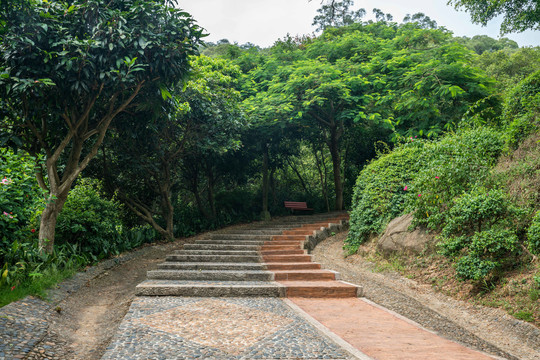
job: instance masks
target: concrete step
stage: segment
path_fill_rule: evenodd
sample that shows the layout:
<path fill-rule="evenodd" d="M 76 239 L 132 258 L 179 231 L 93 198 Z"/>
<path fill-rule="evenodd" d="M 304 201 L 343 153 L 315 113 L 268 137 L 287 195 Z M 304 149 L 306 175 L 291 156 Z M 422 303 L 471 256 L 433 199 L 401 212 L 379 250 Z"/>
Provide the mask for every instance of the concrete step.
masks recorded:
<path fill-rule="evenodd" d="M 296 255 L 269 255 L 263 256 L 263 262 L 268 263 L 272 263 L 276 262 L 280 263 L 287 262 L 291 262 L 295 263 L 302 262 L 310 262 L 312 258 L 312 256 L 307 254 L 300 254 Z"/>
<path fill-rule="evenodd" d="M 207 239 L 220 240 L 259 240 L 266 241 L 271 239 L 273 235 L 261 235 L 241 234 L 209 234 Z"/>
<path fill-rule="evenodd" d="M 281 281 L 279 282 L 287 288 L 286 293 L 286 297 L 327 298 L 338 298 L 357 297 L 362 296 L 362 288 L 358 286 L 340 281 Z"/>
<path fill-rule="evenodd" d="M 309 236 L 314 234 L 312 233 L 316 230 L 321 230 L 319 229 L 312 229 L 314 230 L 309 229 L 305 228 L 307 229 L 297 230 L 287 230 L 283 231 L 281 235 L 298 235 Z"/>
<path fill-rule="evenodd" d="M 173 255 L 229 255 L 238 255 L 255 256 L 260 253 L 256 250 L 191 250 L 188 249 L 184 250 L 177 250 L 173 252 Z"/>
<path fill-rule="evenodd" d="M 271 250 L 261 251 L 261 255 L 265 256 L 270 255 L 291 255 L 306 254 L 305 250 L 301 249 L 292 249 L 294 250 L 288 249 L 284 249 L 286 250 L 280 249 L 282 250 Z"/>
<path fill-rule="evenodd" d="M 320 222 L 308 224 L 304 224 L 300 227 L 298 228 L 304 228 L 319 227 L 317 226 L 324 227 L 329 227 L 330 224 L 342 224 L 343 222 L 343 220 L 330 220 L 328 221 Z"/>
<path fill-rule="evenodd" d="M 235 250 L 254 251 L 258 251 L 262 246 L 256 245 L 251 245 L 239 244 L 241 245 L 233 244 L 204 244 L 197 243 L 193 244 L 184 244 L 184 250 Z"/>
<path fill-rule="evenodd" d="M 263 243 L 263 246 L 299 246 L 303 247 L 303 246 L 305 242 L 304 240 L 270 240 L 272 241 L 267 241 Z"/>
<path fill-rule="evenodd" d="M 163 262 L 165 263 L 157 264 L 157 268 L 161 270 L 239 270 L 249 270 L 247 271 L 259 270 L 261 271 L 266 269 L 266 265 L 261 263 L 232 263 L 220 262 L 216 263 L 206 262 Z"/>
<path fill-rule="evenodd" d="M 317 269 L 321 269 L 321 264 L 312 262 L 301 262 L 297 263 L 291 262 L 276 262 L 272 263 L 267 263 L 263 264 L 267 269 L 271 271 L 286 270 L 300 270 Z"/>
<path fill-rule="evenodd" d="M 238 229 L 234 230 L 220 231 L 216 232 L 216 234 L 234 234 L 255 235 L 277 235 L 281 233 L 282 231 L 288 229 L 286 228 L 281 228 L 267 229 L 261 228 L 263 229 Z"/>
<path fill-rule="evenodd" d="M 150 279 L 177 280 L 195 280 L 218 281 L 274 281 L 274 274 L 271 272 L 259 270 L 260 271 L 254 270 L 223 270 L 155 270 L 147 272 L 147 278 Z"/>
<path fill-rule="evenodd" d="M 213 282 L 170 280 L 147 280 L 136 286 L 136 295 L 141 296 L 174 296 L 197 297 L 285 297 L 285 287 L 279 283 L 273 282 L 261 282 L 233 281 Z"/>
<path fill-rule="evenodd" d="M 275 235 L 270 239 L 273 241 L 277 241 L 296 240 L 300 240 L 298 241 L 306 240 L 306 235 Z"/>
<path fill-rule="evenodd" d="M 201 239 L 203 240 L 198 240 L 194 243 L 199 244 L 223 244 L 244 245 L 262 245 L 267 241 L 261 240 L 242 240 L 228 239 L 224 240 L 206 239 Z"/>
<path fill-rule="evenodd" d="M 282 250 L 294 250 L 303 249 L 303 244 L 297 243 L 298 244 L 288 245 L 265 245 L 260 248 L 260 251 L 265 252 L 265 251 Z"/>
<path fill-rule="evenodd" d="M 257 263 L 261 262 L 261 257 L 258 255 L 255 256 L 251 255 L 212 255 L 190 254 L 174 254 L 166 257 L 166 262 L 204 262 L 215 263 L 219 262 L 228 263 Z"/>
<path fill-rule="evenodd" d="M 275 277 L 275 281 L 286 281 L 288 280 L 293 281 L 325 281 L 338 280 L 339 274 L 333 271 L 325 270 L 273 270 Z"/>

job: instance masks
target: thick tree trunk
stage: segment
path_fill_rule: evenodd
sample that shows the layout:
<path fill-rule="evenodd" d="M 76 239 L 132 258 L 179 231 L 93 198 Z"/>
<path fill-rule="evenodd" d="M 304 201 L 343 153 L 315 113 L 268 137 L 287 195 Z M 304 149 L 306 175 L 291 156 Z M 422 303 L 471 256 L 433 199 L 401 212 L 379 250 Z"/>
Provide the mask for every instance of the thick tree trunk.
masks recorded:
<path fill-rule="evenodd" d="M 330 134 L 330 138 L 329 147 L 332 159 L 334 180 L 336 197 L 335 202 L 335 210 L 343 210 L 343 187 L 341 173 L 341 160 L 339 150 L 338 137 L 337 133 L 335 129 L 331 129 Z"/>
<path fill-rule="evenodd" d="M 56 195 L 52 194 L 49 196 L 49 200 L 41 215 L 39 235 L 39 247 L 41 252 L 52 253 L 53 249 L 57 219 L 67 199 L 67 192 L 66 194 Z"/>
<path fill-rule="evenodd" d="M 167 189 L 162 190 L 162 215 L 166 222 L 166 233 L 164 236 L 169 240 L 175 240 L 174 233 L 174 209 L 172 205 L 170 197 L 171 195 L 167 185 Z"/>
<path fill-rule="evenodd" d="M 269 171 L 268 157 L 269 157 L 267 148 L 265 148 L 263 155 L 262 178 L 262 205 L 261 220 L 270 220 L 270 214 L 268 210 L 268 204 L 269 182 Z"/>

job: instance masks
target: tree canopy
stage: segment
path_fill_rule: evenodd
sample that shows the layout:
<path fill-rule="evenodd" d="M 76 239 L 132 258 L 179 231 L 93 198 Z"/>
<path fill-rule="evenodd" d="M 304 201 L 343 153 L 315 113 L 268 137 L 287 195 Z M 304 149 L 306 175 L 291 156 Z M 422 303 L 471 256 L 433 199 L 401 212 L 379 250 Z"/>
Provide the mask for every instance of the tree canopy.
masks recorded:
<path fill-rule="evenodd" d="M 202 32 L 190 15 L 172 7 L 170 1 L 147 1 L 121 0 L 112 2 L 75 0 L 69 2 L 28 0 L 2 7 L 0 22 L 2 29 L 0 68 L 1 72 L 0 96 L 4 110 L 1 129 L 11 136 L 3 142 L 25 149 L 33 154 L 46 154 L 45 174 L 38 171 L 41 186 L 49 191 L 49 202 L 42 215 L 40 238 L 43 248 L 52 249 L 55 220 L 65 201 L 72 184 L 96 154 L 112 121 L 117 115 L 134 107 L 137 97 L 143 88 L 154 88 L 153 95 L 187 77 L 189 68 L 188 55 L 196 53 Z"/>
<path fill-rule="evenodd" d="M 502 34 L 514 32 L 522 32 L 526 30 L 540 30 L 540 3 L 536 0 L 500 0 L 496 1 L 490 0 L 449 0 L 448 3 L 453 5 L 459 9 L 464 9 L 470 13 L 473 22 L 485 26 L 491 20 L 499 15 L 503 15 L 503 21 L 500 28 Z"/>

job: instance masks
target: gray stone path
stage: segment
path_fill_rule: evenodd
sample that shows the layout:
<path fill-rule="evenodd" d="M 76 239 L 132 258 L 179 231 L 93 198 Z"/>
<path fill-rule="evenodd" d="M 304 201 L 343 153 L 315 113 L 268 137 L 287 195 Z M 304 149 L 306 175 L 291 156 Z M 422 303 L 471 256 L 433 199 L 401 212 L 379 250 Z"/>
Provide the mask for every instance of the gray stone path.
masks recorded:
<path fill-rule="evenodd" d="M 102 360 L 131 359 L 239 359 L 351 359 L 356 358 L 316 328 L 288 306 L 284 301 L 277 298 L 223 298 L 171 297 L 138 297 L 132 304 L 117 333 L 104 355 Z"/>

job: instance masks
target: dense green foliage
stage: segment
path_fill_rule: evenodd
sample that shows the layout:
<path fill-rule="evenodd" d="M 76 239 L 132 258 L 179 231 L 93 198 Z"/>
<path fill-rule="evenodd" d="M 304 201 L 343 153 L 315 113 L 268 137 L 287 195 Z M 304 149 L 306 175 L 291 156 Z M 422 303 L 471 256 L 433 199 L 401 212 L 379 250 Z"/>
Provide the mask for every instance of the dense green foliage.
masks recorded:
<path fill-rule="evenodd" d="M 497 280 L 502 274 L 530 258 L 529 254 L 538 254 L 537 219 L 538 197 L 534 190 L 538 183 L 537 138 L 538 126 L 537 71 L 515 85 L 507 94 L 498 129 L 486 126 L 484 121 L 465 121 L 461 123 L 465 129 L 474 124 L 472 129 L 459 131 L 423 145 L 412 166 L 405 166 L 408 171 L 399 178 L 410 178 L 409 182 L 400 185 L 411 195 L 400 194 L 394 181 L 396 165 L 384 166 L 403 155 L 408 145 L 399 147 L 370 163 L 361 173 L 357 182 L 349 235 L 347 246 L 353 251 L 373 234 L 380 233 L 391 218 L 411 211 L 414 216 L 413 225 L 425 227 L 438 233 L 440 253 L 448 257 L 454 262 L 457 275 L 463 279 L 470 279 L 481 283 Z M 375 201 L 364 203 L 363 199 L 370 196 L 370 187 L 381 189 L 376 198 L 389 199 L 399 196 L 406 204 L 380 212 L 383 208 Z M 498 165 L 498 160 L 508 146 L 520 146 L 513 161 L 509 155 L 501 160 L 503 165 Z M 509 77 L 501 76 L 502 81 L 508 81 Z M 503 190 L 500 186 L 507 186 L 509 190 Z M 399 165 L 408 164 L 406 160 Z M 513 77 L 519 79 L 520 74 Z M 502 68 L 507 64 L 501 63 Z"/>
<path fill-rule="evenodd" d="M 29 233 L 36 231 L 39 215 L 45 205 L 44 197 L 45 193 L 37 184 L 34 176 L 36 159 L 21 152 L 17 153 L 5 148 L 0 148 L 0 243 L 2 248 L 7 247 L 13 240 L 26 238 Z"/>
<path fill-rule="evenodd" d="M 530 226 L 527 234 L 528 242 L 528 246 L 531 251 L 535 254 L 540 255 L 540 210 L 534 217 Z"/>
<path fill-rule="evenodd" d="M 431 229 L 440 229 L 446 222 L 453 199 L 472 189 L 475 185 L 483 182 L 489 174 L 489 169 L 494 165 L 504 146 L 504 141 L 501 133 L 485 128 L 474 130 L 461 131 L 456 134 L 450 134 L 435 142 L 410 139 L 408 143 L 398 147 L 388 154 L 384 154 L 365 167 L 360 174 L 356 183 L 351 222 L 347 245 L 353 251 L 361 244 L 368 240 L 369 236 L 381 232 L 389 221 L 405 212 L 413 212 L 415 224 L 425 226 Z"/>
<path fill-rule="evenodd" d="M 354 251 L 360 244 L 364 242 L 373 234 L 380 233 L 389 221 L 403 213 L 406 205 L 406 200 L 410 195 L 411 182 L 423 165 L 420 159 L 425 153 L 426 142 L 412 141 L 398 147 L 388 154 L 384 154 L 364 167 L 357 180 L 353 197 L 353 206 L 350 216 L 351 226 L 349 232 L 347 244 L 350 249 Z"/>
<path fill-rule="evenodd" d="M 69 243 L 75 244 L 82 252 L 101 258 L 111 254 L 117 253 L 121 245 L 122 225 L 120 204 L 114 200 L 103 199 L 100 183 L 86 179 L 82 179 L 71 191 L 70 195 L 58 219 L 57 226 L 57 240 L 58 244 Z"/>
<path fill-rule="evenodd" d="M 510 144 L 515 147 L 519 143 L 523 141 L 529 134 L 538 129 L 540 110 L 540 69 L 523 80 L 508 93 L 504 108 L 503 119 L 508 123 L 509 138 Z"/>
<path fill-rule="evenodd" d="M 473 22 L 485 25 L 491 20 L 499 15 L 503 15 L 503 21 L 501 25 L 501 33 L 520 32 L 524 31 L 528 29 L 536 30 L 540 29 L 540 6 L 538 1 L 524 0 L 500 0 L 496 1 L 486 0 L 449 0 L 448 3 L 454 5 L 458 9 L 463 8 L 470 13 Z"/>
<path fill-rule="evenodd" d="M 476 188 L 455 200 L 453 205 L 447 214 L 444 228 L 442 229 L 440 246 L 442 254 L 456 259 L 456 271 L 459 276 L 466 279 L 483 280 L 496 270 L 501 270 L 505 265 L 514 263 L 518 241 L 516 233 L 516 224 L 511 221 L 519 217 L 519 209 L 513 206 L 504 192 L 500 190 L 480 188 Z"/>
<path fill-rule="evenodd" d="M 420 224 L 434 230 L 438 229 L 446 223 L 448 216 L 447 211 L 452 208 L 453 199 L 462 195 L 485 181 L 489 174 L 490 169 L 494 166 L 504 147 L 504 141 L 502 133 L 489 128 L 480 128 L 475 130 L 461 131 L 454 135 L 448 135 L 426 147 L 424 155 L 419 159 L 421 166 L 410 186 L 414 201 L 409 211 L 414 211 L 415 224 Z"/>
<path fill-rule="evenodd" d="M 112 1 L 46 1 L 23 0 L 0 8 L 0 24 L 3 33 L 0 42 L 0 85 L 2 142 L 25 150 L 32 154 L 46 156 L 39 179 L 43 188 L 47 187 L 49 200 L 42 214 L 39 238 L 43 248 L 50 252 L 54 241 L 56 219 L 66 200 L 72 184 L 95 156 L 114 118 L 137 103 L 159 95 L 159 91 L 186 78 L 189 70 L 188 56 L 196 53 L 202 31 L 188 14 L 172 7 L 173 2 L 167 0 L 155 1 L 124 0 Z M 141 91 L 146 91 L 145 97 L 138 96 Z M 47 175 L 48 182 L 42 180 Z"/>

